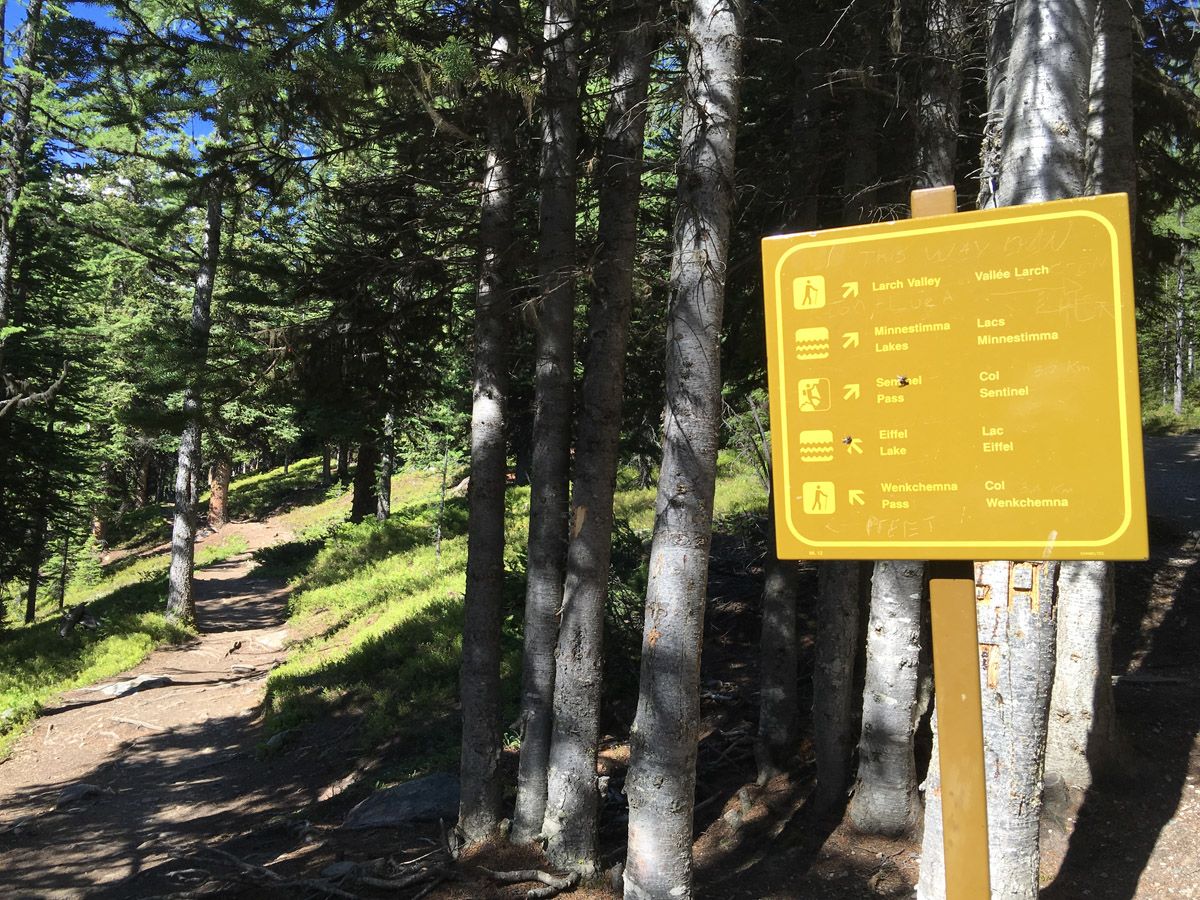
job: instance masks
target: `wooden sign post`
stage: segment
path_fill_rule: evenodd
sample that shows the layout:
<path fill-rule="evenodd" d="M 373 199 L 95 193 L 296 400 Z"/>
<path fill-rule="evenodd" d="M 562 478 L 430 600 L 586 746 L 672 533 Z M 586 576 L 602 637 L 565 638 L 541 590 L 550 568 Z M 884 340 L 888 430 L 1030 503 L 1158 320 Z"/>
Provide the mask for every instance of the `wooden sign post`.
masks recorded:
<path fill-rule="evenodd" d="M 929 570 L 941 772 L 947 897 L 951 900 L 987 900 L 990 892 L 974 563 L 976 559 L 1145 559 L 1148 552 L 1127 197 L 1114 195 L 957 214 L 953 187 L 913 192 L 912 220 L 763 239 L 777 546 L 779 558 L 935 560 Z"/>

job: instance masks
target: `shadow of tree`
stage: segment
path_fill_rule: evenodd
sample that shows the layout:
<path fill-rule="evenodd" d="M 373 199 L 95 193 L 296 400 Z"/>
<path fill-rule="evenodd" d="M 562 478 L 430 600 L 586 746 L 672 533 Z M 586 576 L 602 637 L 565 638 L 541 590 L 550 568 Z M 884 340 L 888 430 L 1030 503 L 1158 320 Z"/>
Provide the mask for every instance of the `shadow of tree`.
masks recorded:
<path fill-rule="evenodd" d="M 1152 522 L 1153 557 L 1148 563 L 1118 564 L 1118 626 L 1114 646 L 1114 672 L 1134 671 L 1118 679 L 1115 694 L 1119 722 L 1130 743 L 1131 754 L 1122 777 L 1090 788 L 1077 815 L 1067 854 L 1055 880 L 1041 895 L 1048 900 L 1069 900 L 1084 895 L 1105 900 L 1165 896 L 1177 883 L 1179 872 L 1149 873 L 1148 867 L 1157 845 L 1173 838 L 1168 834 L 1186 788 L 1200 722 L 1200 668 L 1194 654 L 1200 636 L 1200 574 L 1194 536 L 1174 534 Z M 1162 874 L 1173 880 L 1168 884 L 1149 883 Z M 1194 835 L 1186 840 L 1194 847 Z"/>

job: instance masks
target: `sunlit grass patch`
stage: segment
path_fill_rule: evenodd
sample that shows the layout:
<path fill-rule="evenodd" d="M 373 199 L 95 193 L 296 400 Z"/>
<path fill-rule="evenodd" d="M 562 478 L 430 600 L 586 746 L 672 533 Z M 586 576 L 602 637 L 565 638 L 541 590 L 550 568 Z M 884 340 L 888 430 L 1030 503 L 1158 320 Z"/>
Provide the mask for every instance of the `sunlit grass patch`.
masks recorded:
<path fill-rule="evenodd" d="M 361 739 L 369 745 L 402 734 L 405 748 L 400 765 L 404 778 L 457 764 L 459 725 L 457 707 L 466 560 L 467 503 L 464 497 L 449 498 L 442 514 L 441 555 L 434 551 L 441 473 L 408 473 L 409 491 L 394 490 L 393 515 L 387 522 L 330 526 L 321 540 L 304 540 L 259 553 L 268 565 L 290 573 L 295 590 L 290 601 L 290 626 L 299 639 L 286 662 L 268 680 L 268 717 L 276 730 L 350 711 L 361 720 Z M 626 693 L 636 690 L 637 653 L 640 649 L 640 610 L 645 588 L 647 555 L 653 527 L 655 489 L 619 490 L 615 502 L 618 526 L 610 584 L 609 645 L 622 664 L 610 667 L 614 686 Z M 511 487 L 506 494 L 506 568 L 502 674 L 506 716 L 515 716 L 519 695 L 521 621 L 523 617 L 525 556 L 530 489 Z M 722 455 L 715 507 L 718 521 L 763 513 L 767 495 L 752 466 L 734 454 Z"/>

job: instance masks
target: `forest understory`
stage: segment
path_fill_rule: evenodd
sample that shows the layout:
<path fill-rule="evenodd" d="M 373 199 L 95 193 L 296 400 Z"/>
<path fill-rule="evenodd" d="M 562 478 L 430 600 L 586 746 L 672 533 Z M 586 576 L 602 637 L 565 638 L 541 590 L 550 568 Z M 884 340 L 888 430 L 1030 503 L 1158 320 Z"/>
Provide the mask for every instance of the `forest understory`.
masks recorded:
<path fill-rule="evenodd" d="M 286 897 L 525 898 L 537 882 L 501 886 L 484 870 L 552 870 L 538 852 L 488 844 L 451 861 L 445 837 L 453 822 L 353 831 L 340 827 L 351 809 L 378 787 L 439 769 L 427 734 L 401 731 L 379 741 L 367 708 L 352 697 L 335 698 L 324 716 L 294 723 L 270 712 L 263 691 L 264 675 L 309 638 L 288 625 L 284 581 L 270 565 L 256 574 L 246 553 L 197 572 L 203 631 L 191 644 L 159 650 L 133 673 L 171 673 L 174 683 L 101 704 L 76 691 L 48 708 L 0 769 L 0 855 L 9 897 Z M 1152 519 L 1152 559 L 1118 565 L 1119 608 L 1114 640 L 1115 693 L 1126 746 L 1125 771 L 1078 797 L 1050 790 L 1043 827 L 1043 896 L 1051 899 L 1196 897 L 1195 873 L 1200 867 L 1200 662 L 1194 653 L 1200 634 L 1196 532 L 1168 519 Z M 920 838 L 893 840 L 856 834 L 838 811 L 819 818 L 807 806 L 814 771 L 808 720 L 791 773 L 756 787 L 753 748 L 758 706 L 756 665 L 763 555 L 761 516 L 747 511 L 723 518 L 712 549 L 702 676 L 703 710 L 696 801 L 695 881 L 697 896 L 709 898 L 850 898 L 911 896 L 918 873 Z M 626 816 L 622 797 L 633 697 L 618 691 L 607 708 L 601 773 L 610 777 L 601 819 L 602 863 L 611 872 L 623 859 Z M 255 523 L 234 523 L 252 551 L 289 537 L 296 524 L 318 516 L 313 505 Z M 801 685 L 809 686 L 812 661 L 816 568 L 807 564 L 800 583 Z M 51 762 L 55 774 L 36 790 L 12 791 L 19 771 Z M 573 892 L 584 899 L 621 896 L 602 882 Z M 515 779 L 517 753 L 512 746 L 503 754 L 507 782 Z M 811 707 L 811 689 L 803 686 L 800 707 Z M 437 726 L 458 733 L 453 714 Z"/>

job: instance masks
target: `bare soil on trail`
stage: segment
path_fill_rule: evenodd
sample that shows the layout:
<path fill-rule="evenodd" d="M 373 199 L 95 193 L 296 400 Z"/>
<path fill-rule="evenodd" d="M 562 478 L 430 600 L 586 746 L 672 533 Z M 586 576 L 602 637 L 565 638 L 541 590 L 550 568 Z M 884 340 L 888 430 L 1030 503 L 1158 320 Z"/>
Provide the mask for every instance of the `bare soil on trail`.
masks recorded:
<path fill-rule="evenodd" d="M 0 770 L 0 893 L 7 897 L 74 897 L 111 891 L 113 896 L 140 896 L 140 892 L 122 890 L 130 878 L 165 859 L 167 845 L 199 837 L 217 842 L 240 831 L 254 817 L 297 801 L 276 791 L 280 780 L 264 777 L 266 766 L 254 760 L 259 737 L 258 713 L 266 675 L 285 653 L 286 586 L 255 576 L 251 552 L 290 537 L 277 523 L 232 523 L 209 541 L 241 534 L 250 550 L 197 571 L 195 582 L 200 634 L 187 644 L 159 649 L 132 671 L 95 687 L 69 692 L 45 711 Z M 145 676 L 147 687 L 121 696 L 112 686 Z"/>

